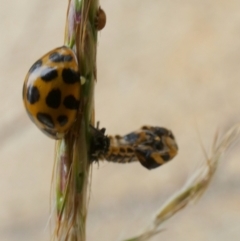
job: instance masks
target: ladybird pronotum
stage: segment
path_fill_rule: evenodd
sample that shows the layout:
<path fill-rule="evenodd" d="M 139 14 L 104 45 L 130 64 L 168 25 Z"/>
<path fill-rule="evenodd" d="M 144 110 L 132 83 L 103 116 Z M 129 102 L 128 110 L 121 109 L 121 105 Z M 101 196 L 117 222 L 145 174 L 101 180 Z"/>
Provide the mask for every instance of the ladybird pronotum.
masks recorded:
<path fill-rule="evenodd" d="M 47 53 L 34 63 L 29 70 L 25 79 L 23 90 L 23 101 L 27 112 L 30 118 L 37 127 L 48 136 L 54 139 L 60 139 L 66 134 L 75 121 L 80 102 L 81 85 L 80 82 L 80 73 L 76 56 L 72 50 L 66 46 L 62 46 Z"/>

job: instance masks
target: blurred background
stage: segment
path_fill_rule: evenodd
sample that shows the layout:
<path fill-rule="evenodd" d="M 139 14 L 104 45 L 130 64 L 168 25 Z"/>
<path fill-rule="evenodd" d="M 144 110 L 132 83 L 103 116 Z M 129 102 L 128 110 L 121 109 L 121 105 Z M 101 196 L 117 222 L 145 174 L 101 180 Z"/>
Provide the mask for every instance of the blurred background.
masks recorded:
<path fill-rule="evenodd" d="M 128 165 L 112 164 L 105 162 L 93 166 L 91 199 L 88 218 L 87 233 L 88 241 L 101 241 L 120 240 L 136 235 L 146 226 L 162 203 L 182 186 L 192 173 L 205 159 L 201 145 L 201 141 L 209 154 L 216 131 L 223 133 L 240 120 L 240 1 L 234 0 L 184 0 L 180 1 L 176 0 L 102 0 L 101 5 L 107 14 L 107 26 L 99 33 L 98 56 L 98 81 L 96 87 L 96 120 L 101 120 L 101 126 L 107 127 L 107 134 L 126 134 L 146 124 L 167 127 L 173 131 L 179 146 L 179 155 L 172 161 L 163 167 L 149 171 L 137 163 Z M 2 101 L 0 107 L 0 228 L 0 241 L 51 240 L 48 227 L 50 186 L 54 154 L 54 141 L 43 135 L 30 121 L 25 112 L 22 102 L 22 85 L 29 67 L 41 56 L 50 50 L 62 44 L 68 0 L 38 0 L 6 1 L 0 0 L 0 33 L 0 76 Z M 201 200 L 178 214 L 165 225 L 166 230 L 151 241 L 179 240 L 211 241 L 240 240 L 240 153 L 238 144 L 231 150 L 220 165 L 211 185 Z"/>

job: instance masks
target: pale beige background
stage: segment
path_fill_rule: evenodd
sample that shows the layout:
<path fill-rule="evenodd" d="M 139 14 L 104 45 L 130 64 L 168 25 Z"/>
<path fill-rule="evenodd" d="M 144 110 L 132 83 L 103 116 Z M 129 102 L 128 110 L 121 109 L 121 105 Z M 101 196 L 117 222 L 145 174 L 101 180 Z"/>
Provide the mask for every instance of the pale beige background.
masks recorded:
<path fill-rule="evenodd" d="M 186 181 L 190 174 L 204 159 L 197 130 L 207 150 L 209 150 L 216 130 L 226 130 L 240 119 L 240 1 L 236 0 L 114 0 L 105 0 L 100 3 L 107 13 L 108 20 L 106 28 L 99 34 L 98 65 L 98 82 L 96 88 L 96 118 L 107 128 L 107 132 L 125 134 L 145 124 L 164 126 L 173 130 L 180 148 L 179 155 L 168 165 L 149 172 L 138 164 L 120 165 L 105 163 L 93 166 L 92 192 L 88 222 L 88 241 L 103 241 L 120 240 L 136 234 L 146 225 L 160 205 Z M 0 241 L 49 240 L 49 232 L 45 230 L 49 214 L 49 203 L 50 183 L 53 160 L 54 142 L 43 135 L 29 120 L 22 105 L 21 94 L 24 77 L 31 64 L 46 52 L 63 43 L 63 37 L 67 0 L 34 0 L 8 1 L 0 0 L 0 79 L 1 83 L 0 94 L 1 98 L 0 113 Z M 208 191 L 197 204 L 186 209 L 165 225 L 167 230 L 151 240 L 193 241 L 213 241 L 240 240 L 240 156 L 239 145 L 232 149 L 225 161 L 221 165 Z"/>

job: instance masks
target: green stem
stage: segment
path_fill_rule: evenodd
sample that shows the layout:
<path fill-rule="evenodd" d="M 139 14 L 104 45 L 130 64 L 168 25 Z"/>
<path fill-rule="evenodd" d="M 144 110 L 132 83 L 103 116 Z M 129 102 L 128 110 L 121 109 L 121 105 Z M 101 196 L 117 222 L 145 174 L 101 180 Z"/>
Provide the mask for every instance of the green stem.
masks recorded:
<path fill-rule="evenodd" d="M 86 241 L 86 235 L 85 231 L 87 214 L 89 170 L 90 166 L 89 153 L 89 128 L 90 124 L 94 124 L 94 85 L 96 77 L 96 59 L 97 31 L 94 24 L 96 15 L 98 8 L 98 0 L 70 0 L 68 9 L 64 43 L 75 51 L 78 60 L 81 79 L 85 79 L 81 92 L 81 102 L 78 116 L 74 125 L 65 137 L 61 140 L 57 141 L 56 146 L 56 155 L 55 160 L 57 165 L 55 170 L 56 178 L 56 197 L 57 223 L 54 235 L 54 240 L 75 241 Z"/>

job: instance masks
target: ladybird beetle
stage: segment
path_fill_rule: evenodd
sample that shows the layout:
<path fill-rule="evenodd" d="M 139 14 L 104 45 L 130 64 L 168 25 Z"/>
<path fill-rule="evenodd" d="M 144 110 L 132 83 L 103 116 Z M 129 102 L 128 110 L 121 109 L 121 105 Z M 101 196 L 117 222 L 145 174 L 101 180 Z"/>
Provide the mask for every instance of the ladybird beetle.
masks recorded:
<path fill-rule="evenodd" d="M 27 112 L 30 118 L 37 127 L 48 136 L 54 139 L 61 139 L 67 131 L 68 131 L 75 121 L 80 102 L 80 95 L 81 89 L 79 68 L 76 56 L 72 50 L 66 46 L 62 46 L 51 51 L 46 54 L 32 65 L 27 74 L 23 87 L 23 101 Z"/>
<path fill-rule="evenodd" d="M 106 15 L 104 11 L 101 7 L 99 7 L 95 21 L 95 25 L 98 31 L 102 30 L 105 26 L 106 24 Z"/>
<path fill-rule="evenodd" d="M 139 132 L 137 136 L 136 143 L 134 150 L 136 156 L 141 164 L 148 169 L 152 169 L 162 165 L 169 161 L 175 157 L 178 151 L 178 147 L 174 136 L 171 131 L 165 128 L 161 127 L 143 126 Z M 127 140 L 131 139 L 133 134 L 133 140 L 136 133 L 131 133 L 123 137 Z"/>
<path fill-rule="evenodd" d="M 170 130 L 162 127 L 144 126 L 138 130 L 123 136 L 117 135 L 113 136 L 109 136 L 105 135 L 105 128 L 99 129 L 97 125 L 97 129 L 92 127 L 92 134 L 91 153 L 91 157 L 92 161 L 104 160 L 105 159 L 110 162 L 124 163 L 128 163 L 138 161 L 147 169 L 153 169 L 158 167 L 169 161 L 175 157 L 178 151 L 178 147 L 175 138 Z"/>

